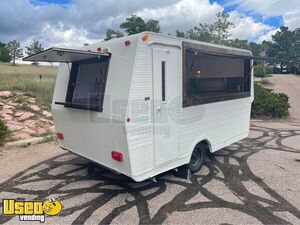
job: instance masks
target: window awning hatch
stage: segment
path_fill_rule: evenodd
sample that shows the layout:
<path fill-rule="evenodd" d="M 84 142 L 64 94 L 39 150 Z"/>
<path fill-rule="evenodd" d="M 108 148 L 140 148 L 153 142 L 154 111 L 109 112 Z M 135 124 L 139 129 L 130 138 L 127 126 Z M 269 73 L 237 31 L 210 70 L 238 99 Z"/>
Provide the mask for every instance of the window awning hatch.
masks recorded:
<path fill-rule="evenodd" d="M 69 62 L 73 62 L 83 60 L 85 60 L 97 57 L 109 57 L 110 55 L 109 53 L 95 52 L 88 51 L 84 50 L 79 50 L 71 49 L 59 48 L 53 47 L 27 57 L 23 58 L 23 61 L 46 62 L 65 62 L 65 63 Z"/>
<path fill-rule="evenodd" d="M 190 51 L 194 52 L 198 54 L 210 55 L 217 56 L 234 58 L 241 59 L 248 59 L 256 61 L 266 61 L 275 60 L 275 58 L 266 57 L 260 56 L 253 56 L 249 54 L 250 55 L 243 55 L 227 53 L 217 52 L 209 51 L 205 51 L 189 50 L 188 48 L 188 51 Z"/>

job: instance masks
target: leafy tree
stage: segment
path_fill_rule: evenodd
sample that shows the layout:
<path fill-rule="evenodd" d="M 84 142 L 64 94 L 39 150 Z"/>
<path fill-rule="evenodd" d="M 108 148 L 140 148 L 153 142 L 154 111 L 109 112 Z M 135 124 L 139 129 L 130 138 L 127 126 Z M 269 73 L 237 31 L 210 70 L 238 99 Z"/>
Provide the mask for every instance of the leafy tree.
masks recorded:
<path fill-rule="evenodd" d="M 235 38 L 237 39 L 228 39 L 226 43 L 225 44 L 232 47 L 243 49 L 247 49 L 251 51 L 254 56 L 265 56 L 266 46 L 265 42 L 262 43 L 248 42 L 248 40 L 243 40 L 239 39 Z"/>
<path fill-rule="evenodd" d="M 32 55 L 37 53 L 43 50 L 43 48 L 41 44 L 38 40 L 33 39 L 33 40 L 30 44 L 30 45 L 25 47 L 26 49 L 26 51 L 25 51 L 27 55 Z M 37 62 L 33 62 L 34 66 L 35 65 L 39 64 Z"/>
<path fill-rule="evenodd" d="M 130 17 L 126 18 L 126 21 L 121 24 L 120 27 L 122 29 L 129 35 L 136 34 L 145 31 L 160 32 L 160 28 L 159 21 L 155 20 L 144 21 L 143 18 L 140 17 L 135 15 L 131 15 Z"/>
<path fill-rule="evenodd" d="M 278 31 L 273 35 L 272 36 L 272 42 L 269 42 L 267 48 L 267 53 L 268 57 L 273 57 L 277 59 L 280 63 L 281 71 L 281 73 L 284 67 L 288 67 L 289 71 L 294 72 L 295 72 L 296 64 L 296 50 L 295 48 L 297 44 L 296 43 L 296 37 L 297 39 L 296 31 L 290 31 L 287 26 L 282 26 L 279 31 Z"/>
<path fill-rule="evenodd" d="M 296 28 L 298 29 L 295 29 L 294 33 L 295 37 L 294 50 L 295 51 L 294 56 L 295 57 L 294 62 L 295 70 L 296 70 L 295 72 L 299 74 L 300 72 L 300 28 Z"/>
<path fill-rule="evenodd" d="M 281 28 L 280 26 L 280 31 L 276 32 L 273 36 L 272 34 L 272 39 L 274 43 L 273 47 L 274 47 L 276 51 L 274 51 L 275 55 L 275 57 L 277 57 L 281 59 L 282 63 L 287 64 L 289 62 L 293 55 L 293 48 L 292 50 L 293 44 L 293 34 L 292 32 L 288 30 L 288 27 L 282 26 Z"/>
<path fill-rule="evenodd" d="M 106 32 L 106 38 L 104 40 L 106 41 L 112 39 L 115 35 L 117 38 L 121 37 L 125 36 L 124 35 L 122 32 L 111 29 L 108 29 Z"/>
<path fill-rule="evenodd" d="M 185 37 L 185 33 L 181 31 L 177 30 L 176 31 L 176 37 L 179 37 L 184 38 Z"/>
<path fill-rule="evenodd" d="M 186 36 L 189 38 L 201 41 L 217 43 L 218 44 L 222 44 L 226 43 L 230 35 L 231 35 L 229 30 L 235 25 L 233 23 L 229 21 L 229 14 L 227 13 L 218 12 L 216 15 L 216 21 L 212 24 L 203 23 L 199 23 L 199 26 L 192 29 L 188 31 Z"/>
<path fill-rule="evenodd" d="M 10 62 L 11 60 L 11 58 L 9 54 L 9 50 L 7 48 L 5 43 L 0 42 L 0 61 L 5 62 Z"/>
<path fill-rule="evenodd" d="M 251 50 L 254 56 L 265 56 L 266 54 L 266 47 L 263 43 L 261 44 L 253 42 L 249 42 L 249 50 Z"/>
<path fill-rule="evenodd" d="M 213 24 L 212 23 L 213 29 L 213 30 L 217 39 L 220 43 L 226 41 L 229 37 L 231 34 L 229 31 L 230 28 L 234 27 L 234 24 L 228 20 L 230 15 L 227 13 L 222 12 L 218 12 L 216 15 L 216 17 L 217 21 Z"/>
<path fill-rule="evenodd" d="M 265 41 L 265 39 L 262 43 L 258 44 L 256 43 L 260 48 L 260 53 L 257 55 L 270 58 L 272 59 L 267 59 L 265 63 L 273 68 L 273 73 L 277 73 L 280 72 L 277 67 L 278 65 L 278 63 L 274 57 L 276 51 L 277 51 L 274 47 L 274 43 L 269 41 Z"/>
<path fill-rule="evenodd" d="M 14 67 L 15 65 L 16 58 L 17 59 L 19 59 L 23 57 L 23 50 L 20 46 L 20 43 L 15 40 L 12 40 L 14 41 L 10 41 L 7 45 L 7 48 L 9 52 L 9 54 L 13 62 Z"/>
<path fill-rule="evenodd" d="M 234 39 L 229 39 L 230 35 L 230 28 L 234 27 L 233 23 L 229 21 L 229 14 L 220 12 L 216 13 L 216 20 L 213 24 L 201 23 L 200 22 L 199 26 L 189 30 L 184 33 L 184 32 L 177 30 L 175 35 L 178 37 L 183 37 L 201 41 L 210 42 L 226 45 L 237 48 L 247 49 L 252 51 L 253 55 L 260 56 L 264 51 L 264 45 L 253 42 L 249 42 L 248 40 Z"/>
<path fill-rule="evenodd" d="M 261 43 L 249 42 L 245 40 L 236 39 L 227 41 L 227 45 L 239 48 L 248 49 L 252 51 L 253 55 L 258 56 L 266 56 L 270 58 L 274 58 L 278 60 L 277 61 L 273 59 L 267 61 L 269 65 L 273 66 L 275 72 L 282 73 L 283 68 L 287 68 L 290 72 L 299 73 L 300 71 L 300 27 L 293 31 L 289 31 L 287 27 L 281 27 L 279 31 L 272 37 L 273 41 L 272 42 L 268 41 L 264 41 Z M 278 65 L 279 61 L 282 69 L 276 69 L 274 66 Z"/>
<path fill-rule="evenodd" d="M 127 34 L 130 35 L 138 33 L 145 31 L 146 31 L 147 25 L 146 27 L 146 23 L 142 18 L 135 15 L 131 15 L 133 16 L 126 18 L 126 21 L 121 24 L 120 27 L 120 28 L 124 29 Z"/>
<path fill-rule="evenodd" d="M 161 28 L 160 29 L 159 21 L 151 19 L 147 21 L 146 24 L 146 31 L 150 31 L 154 32 L 159 33 Z"/>
<path fill-rule="evenodd" d="M 246 40 L 244 40 L 238 39 L 237 38 L 235 39 L 228 40 L 227 45 L 232 47 L 244 49 L 249 49 L 250 51 L 249 47 L 250 49 L 249 42 Z"/>
<path fill-rule="evenodd" d="M 203 32 L 202 34 L 200 34 L 193 29 L 189 29 L 191 30 L 186 31 L 185 37 L 190 39 L 202 41 L 206 41 L 209 42 L 209 38 L 205 37 L 204 36 Z"/>
<path fill-rule="evenodd" d="M 194 30 L 190 29 L 192 30 L 187 31 L 188 37 L 192 39 L 201 41 L 217 43 L 215 35 L 213 33 L 213 26 L 205 23 L 204 24 L 200 23 L 199 26 L 200 27 L 194 27 Z"/>

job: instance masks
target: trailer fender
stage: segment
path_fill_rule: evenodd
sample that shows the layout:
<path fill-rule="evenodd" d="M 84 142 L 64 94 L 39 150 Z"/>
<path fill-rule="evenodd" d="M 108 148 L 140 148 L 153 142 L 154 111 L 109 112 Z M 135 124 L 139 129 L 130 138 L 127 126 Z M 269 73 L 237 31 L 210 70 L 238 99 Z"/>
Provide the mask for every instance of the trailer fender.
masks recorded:
<path fill-rule="evenodd" d="M 204 143 L 207 147 L 208 152 L 210 152 L 211 154 L 212 150 L 212 149 L 210 141 L 209 142 L 208 138 L 205 138 L 204 137 L 194 140 L 190 147 L 188 152 L 190 157 L 191 157 L 193 151 L 197 144 L 202 143 Z"/>

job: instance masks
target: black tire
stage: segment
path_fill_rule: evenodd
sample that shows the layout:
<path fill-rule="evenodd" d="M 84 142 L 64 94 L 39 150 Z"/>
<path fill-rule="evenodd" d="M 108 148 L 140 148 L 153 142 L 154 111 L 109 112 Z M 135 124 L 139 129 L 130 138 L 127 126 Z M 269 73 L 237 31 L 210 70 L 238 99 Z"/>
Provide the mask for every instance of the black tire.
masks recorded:
<path fill-rule="evenodd" d="M 200 144 L 197 144 L 193 151 L 190 161 L 188 165 L 189 168 L 192 174 L 193 173 L 198 172 L 200 170 L 204 163 L 206 154 L 206 146 L 202 143 L 198 143 Z"/>

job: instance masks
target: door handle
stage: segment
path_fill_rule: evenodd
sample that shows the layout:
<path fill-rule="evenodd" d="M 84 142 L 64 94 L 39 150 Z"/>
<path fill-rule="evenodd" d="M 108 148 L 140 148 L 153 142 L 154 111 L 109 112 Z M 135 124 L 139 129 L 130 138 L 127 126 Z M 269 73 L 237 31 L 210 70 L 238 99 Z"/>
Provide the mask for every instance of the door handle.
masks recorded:
<path fill-rule="evenodd" d="M 162 108 L 160 107 L 162 106 L 158 106 L 157 109 L 158 112 L 160 112 Z"/>

